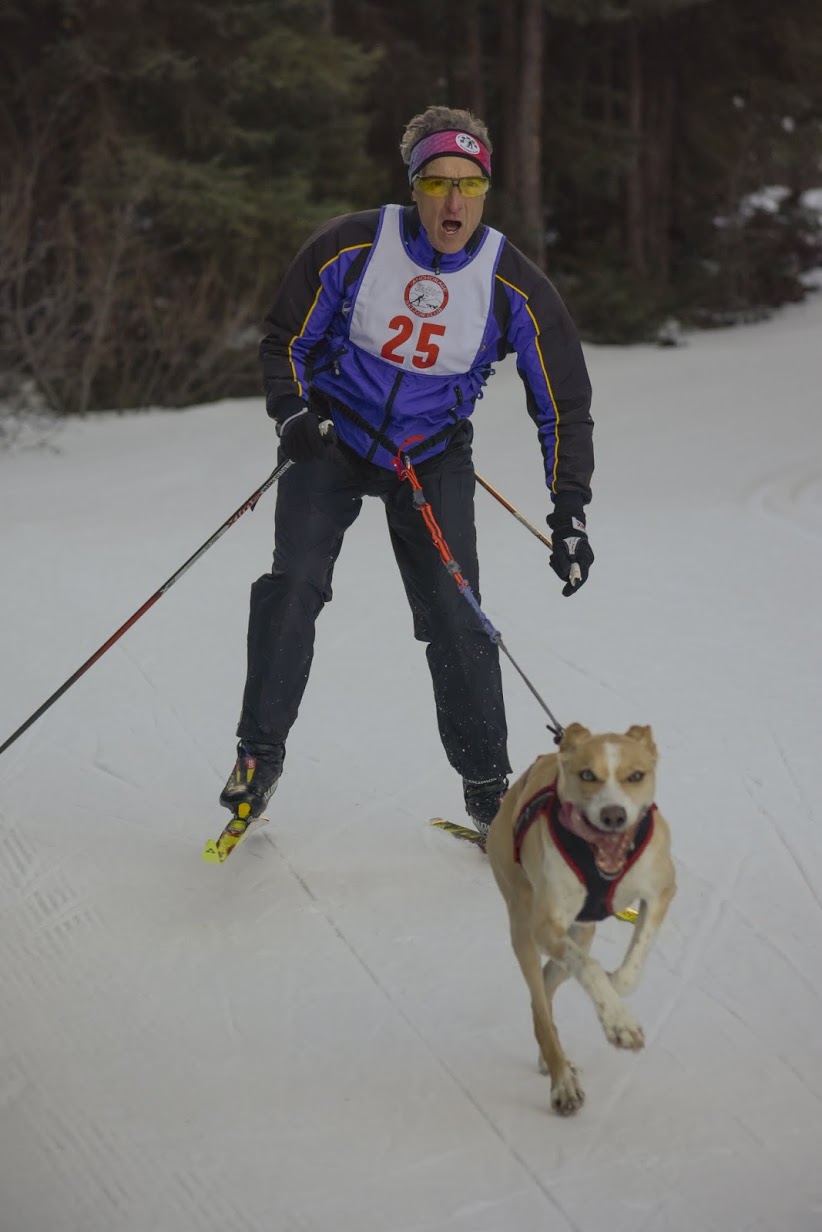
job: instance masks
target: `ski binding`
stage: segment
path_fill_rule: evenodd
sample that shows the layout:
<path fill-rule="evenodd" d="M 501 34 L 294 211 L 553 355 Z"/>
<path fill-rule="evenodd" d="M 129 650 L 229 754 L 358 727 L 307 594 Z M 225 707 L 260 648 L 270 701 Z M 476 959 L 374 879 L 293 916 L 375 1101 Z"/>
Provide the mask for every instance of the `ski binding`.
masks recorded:
<path fill-rule="evenodd" d="M 223 863 L 242 839 L 268 822 L 268 818 L 263 815 L 249 817 L 250 805 L 245 803 L 238 806 L 237 814 L 232 817 L 216 840 L 210 839 L 206 842 L 202 855 L 203 861 L 215 864 Z"/>

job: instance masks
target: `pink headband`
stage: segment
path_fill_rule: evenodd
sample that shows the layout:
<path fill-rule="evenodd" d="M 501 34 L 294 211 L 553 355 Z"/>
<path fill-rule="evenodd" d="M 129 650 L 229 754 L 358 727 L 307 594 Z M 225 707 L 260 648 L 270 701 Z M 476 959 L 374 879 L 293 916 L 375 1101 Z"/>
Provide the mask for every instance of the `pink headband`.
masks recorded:
<path fill-rule="evenodd" d="M 490 180 L 491 174 L 490 152 L 477 138 L 461 130 L 449 130 L 435 133 L 420 140 L 412 149 L 409 164 L 409 182 L 416 175 L 423 164 L 435 157 L 445 155 L 454 155 L 470 159 L 478 165 Z"/>

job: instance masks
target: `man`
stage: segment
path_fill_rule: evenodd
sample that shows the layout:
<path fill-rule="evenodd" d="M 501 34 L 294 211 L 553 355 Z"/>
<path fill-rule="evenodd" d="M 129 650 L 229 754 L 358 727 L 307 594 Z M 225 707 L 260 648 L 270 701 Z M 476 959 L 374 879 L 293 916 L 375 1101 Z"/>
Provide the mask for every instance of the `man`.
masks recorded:
<path fill-rule="evenodd" d="M 409 453 L 435 517 L 474 594 L 479 597 L 470 416 L 496 361 L 515 350 L 529 413 L 537 427 L 553 509 L 547 520 L 555 532 L 551 564 L 570 594 L 585 582 L 593 557 L 584 526 L 593 464 L 589 380 L 575 328 L 549 280 L 498 232 L 481 223 L 485 197 L 491 182 L 491 144 L 485 126 L 467 111 L 432 106 L 408 123 L 399 148 L 408 170 L 413 206 L 390 205 L 333 219 L 307 241 L 286 275 L 270 312 L 261 349 L 268 414 L 275 420 L 281 456 L 295 462 L 278 484 L 273 567 L 252 586 L 248 638 L 248 670 L 240 720 L 237 761 L 220 798 L 222 805 L 253 818 L 262 812 L 282 772 L 286 742 L 310 674 L 316 617 L 331 597 L 332 572 L 346 531 L 358 516 L 364 495 L 384 502 L 391 541 L 413 616 L 415 638 L 426 643 L 440 735 L 447 758 L 462 779 L 466 811 L 483 834 L 495 815 L 510 769 L 498 652 L 444 567 L 412 495 L 392 464 L 400 448 Z"/>

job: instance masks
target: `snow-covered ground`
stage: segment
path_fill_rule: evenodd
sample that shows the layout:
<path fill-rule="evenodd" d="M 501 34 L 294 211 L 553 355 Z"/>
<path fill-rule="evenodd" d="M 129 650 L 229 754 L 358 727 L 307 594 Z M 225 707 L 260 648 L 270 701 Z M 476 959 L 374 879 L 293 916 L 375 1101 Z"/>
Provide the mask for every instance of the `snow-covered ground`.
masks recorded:
<path fill-rule="evenodd" d="M 432 814 L 461 815 L 460 786 L 439 748 L 422 646 L 415 643 L 378 503 L 370 502 L 348 537 L 336 573 L 335 600 L 321 617 L 315 667 L 268 827 L 217 868 L 200 862 L 202 845 L 226 820 L 215 799 L 231 765 L 243 673 L 248 585 L 268 564 L 274 499 L 267 495 L 0 760 L 0 1229 L 4 1232 L 818 1232 L 822 1225 L 822 686 L 822 296 L 768 323 L 693 337 L 683 349 L 587 348 L 595 390 L 598 463 L 589 526 L 597 560 L 585 590 L 565 601 L 542 546 L 486 493 L 477 492 L 484 607 L 558 718 L 603 730 L 651 722 L 661 751 L 658 800 L 672 827 L 680 888 L 632 1003 L 647 1032 L 644 1053 L 625 1056 L 608 1046 L 584 992 L 569 983 L 557 995 L 558 1030 L 583 1071 L 588 1102 L 575 1119 L 550 1114 L 547 1081 L 537 1074 L 526 989 L 508 944 L 505 912 L 483 855 L 429 827 Z M 259 400 L 67 423 L 45 448 L 0 454 L 0 742 L 78 667 L 268 475 L 275 441 Z M 547 507 L 535 437 L 512 363 L 503 364 L 475 415 L 477 469 L 540 525 Z M 518 771 L 551 743 L 540 708 L 506 664 L 512 762 Z M 606 966 L 616 965 L 630 926 L 609 920 L 594 946 Z"/>

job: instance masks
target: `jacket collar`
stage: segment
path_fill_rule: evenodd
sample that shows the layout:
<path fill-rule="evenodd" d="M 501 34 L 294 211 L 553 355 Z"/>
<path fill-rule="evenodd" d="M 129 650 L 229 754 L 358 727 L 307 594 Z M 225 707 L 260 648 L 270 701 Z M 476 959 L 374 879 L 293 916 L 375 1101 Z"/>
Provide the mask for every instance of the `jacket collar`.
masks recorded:
<path fill-rule="evenodd" d="M 403 207 L 401 215 L 401 233 L 404 246 L 408 254 L 415 263 L 434 272 L 448 273 L 464 268 L 474 257 L 487 231 L 486 225 L 481 223 L 472 235 L 463 249 L 454 254 L 442 254 L 433 248 L 423 227 L 416 206 L 412 205 Z"/>

